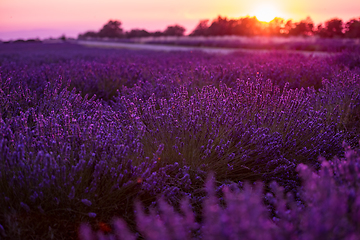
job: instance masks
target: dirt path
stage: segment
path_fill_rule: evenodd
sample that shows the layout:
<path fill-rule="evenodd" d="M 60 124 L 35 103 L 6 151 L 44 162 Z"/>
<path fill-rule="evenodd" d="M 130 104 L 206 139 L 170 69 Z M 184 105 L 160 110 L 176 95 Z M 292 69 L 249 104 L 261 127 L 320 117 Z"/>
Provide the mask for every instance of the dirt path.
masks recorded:
<path fill-rule="evenodd" d="M 258 50 L 250 49 L 228 48 L 222 48 L 200 47 L 183 46 L 165 45 L 150 44 L 128 43 L 115 42 L 95 41 L 86 41 L 80 40 L 76 42 L 79 44 L 90 47 L 94 47 L 117 48 L 122 48 L 140 50 L 144 50 L 167 51 L 201 51 L 209 53 L 223 54 L 227 54 L 236 52 L 259 53 L 277 52 L 298 53 L 303 54 L 307 56 L 326 57 L 331 55 L 335 53 L 322 52 L 302 51 L 287 50 L 289 51 L 283 50 Z"/>

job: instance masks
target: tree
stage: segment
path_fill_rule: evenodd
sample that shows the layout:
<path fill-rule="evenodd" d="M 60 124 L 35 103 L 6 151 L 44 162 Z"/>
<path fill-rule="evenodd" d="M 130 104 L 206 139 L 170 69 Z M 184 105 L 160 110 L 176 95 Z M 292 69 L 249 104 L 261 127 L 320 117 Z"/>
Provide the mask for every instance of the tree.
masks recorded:
<path fill-rule="evenodd" d="M 343 35 L 343 22 L 341 19 L 335 18 L 330 20 L 329 19 L 326 23 L 325 21 L 325 29 L 326 37 L 331 37 L 329 38 L 338 37 L 342 37 Z"/>
<path fill-rule="evenodd" d="M 214 36 L 218 36 L 231 35 L 232 33 L 232 28 L 234 24 L 234 21 L 229 21 L 226 17 L 222 18 L 221 16 L 218 16 L 218 18 L 214 20 L 213 21 L 211 25 L 209 26 L 208 30 L 208 34 Z"/>
<path fill-rule="evenodd" d="M 166 30 L 163 33 L 163 35 L 168 36 L 183 36 L 186 30 L 184 27 L 178 25 L 174 25 L 172 26 L 168 26 Z"/>
<path fill-rule="evenodd" d="M 121 22 L 116 20 L 115 21 L 111 20 L 109 22 L 104 25 L 102 29 L 98 32 L 98 36 L 101 37 L 115 38 L 119 38 L 123 37 L 123 30 L 121 27 Z"/>
<path fill-rule="evenodd" d="M 98 33 L 97 33 L 93 31 L 89 31 L 83 34 L 79 34 L 78 38 L 81 39 L 93 38 L 97 38 L 98 37 Z"/>
<path fill-rule="evenodd" d="M 360 18 L 358 19 L 352 19 L 348 21 L 345 25 L 345 37 L 350 38 L 360 38 Z"/>
<path fill-rule="evenodd" d="M 314 24 L 311 18 L 309 17 L 307 17 L 307 18 L 295 24 L 295 27 L 292 27 L 289 32 L 289 35 L 300 36 L 298 35 L 304 36 L 308 36 L 313 35 L 313 32 Z"/>
<path fill-rule="evenodd" d="M 319 23 L 321 24 L 318 24 L 317 29 L 315 32 L 315 34 L 319 36 L 320 37 L 324 38 L 328 36 L 327 35 L 325 27 L 324 28 L 323 24 Z"/>
<path fill-rule="evenodd" d="M 147 37 L 151 35 L 150 33 L 143 29 L 133 29 L 129 32 L 125 32 L 127 33 L 125 34 L 127 38 L 132 38 Z"/>
<path fill-rule="evenodd" d="M 209 20 L 201 20 L 199 23 L 190 35 L 191 36 L 207 36 L 208 34 L 208 28 L 209 28 L 208 24 Z"/>
<path fill-rule="evenodd" d="M 291 21 L 293 20 L 288 20 L 286 23 L 283 31 L 285 35 L 290 35 L 291 30 L 295 27 L 295 24 Z"/>
<path fill-rule="evenodd" d="M 64 34 L 60 36 L 59 39 L 59 40 L 66 41 L 67 38 L 66 38 L 65 34 Z"/>
<path fill-rule="evenodd" d="M 241 27 L 243 31 L 243 34 L 241 35 L 250 36 L 255 36 L 260 34 L 262 29 L 261 28 L 261 22 L 255 17 L 244 17 L 246 18 L 241 18 L 240 21 Z"/>
<path fill-rule="evenodd" d="M 154 31 L 156 32 L 151 33 L 151 36 L 158 37 L 163 36 L 163 32 L 159 31 Z"/>
<path fill-rule="evenodd" d="M 277 18 L 275 18 L 269 22 L 268 27 L 268 29 L 269 35 L 274 36 L 278 36 L 282 34 L 283 33 L 284 23 L 284 19 L 276 17 Z"/>
<path fill-rule="evenodd" d="M 216 22 L 214 20 L 213 24 L 209 27 L 212 28 L 211 32 L 215 32 L 215 30 L 217 30 L 217 34 L 215 35 L 227 35 L 248 36 L 254 36 L 259 34 L 262 32 L 261 23 L 255 18 L 257 17 L 251 17 L 247 16 L 247 17 L 242 18 L 235 20 L 237 19 L 233 19 L 227 20 L 226 18 L 222 19 L 219 17 Z M 211 34 L 214 35 L 216 34 Z"/>

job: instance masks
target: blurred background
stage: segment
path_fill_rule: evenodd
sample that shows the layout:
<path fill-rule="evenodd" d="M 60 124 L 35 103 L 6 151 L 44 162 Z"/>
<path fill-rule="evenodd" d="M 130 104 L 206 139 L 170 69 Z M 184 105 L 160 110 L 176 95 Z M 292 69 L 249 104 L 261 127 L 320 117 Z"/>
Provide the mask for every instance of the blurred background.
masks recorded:
<path fill-rule="evenodd" d="M 282 0 L 265 1 L 261 0 L 248 1 L 242 0 L 225 0 L 220 2 L 213 0 L 184 1 L 148 0 L 135 0 L 131 1 L 119 0 L 105 0 L 101 1 L 89 0 L 34 0 L 30 1 L 22 0 L 0 0 L 0 40 L 5 41 L 24 39 L 56 39 L 60 38 L 75 39 L 81 34 L 85 37 L 111 37 L 124 38 L 154 36 L 206 35 L 215 36 L 228 35 L 249 36 L 260 35 L 264 36 L 283 35 L 318 35 L 324 37 L 354 37 L 359 35 L 360 1 L 354 0 L 332 1 L 320 0 L 315 1 L 305 0 L 288 1 Z M 114 36 L 107 35 L 105 26 L 109 23 L 108 29 L 116 27 L 118 35 Z M 98 33 L 104 30 L 99 36 L 90 33 Z M 345 36 L 349 30 L 353 31 Z"/>

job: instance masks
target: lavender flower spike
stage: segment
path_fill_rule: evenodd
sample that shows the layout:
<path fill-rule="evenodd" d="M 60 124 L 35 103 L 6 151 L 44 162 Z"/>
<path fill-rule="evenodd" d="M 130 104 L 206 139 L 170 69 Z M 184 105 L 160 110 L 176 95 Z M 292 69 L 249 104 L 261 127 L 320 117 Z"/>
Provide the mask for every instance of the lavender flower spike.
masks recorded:
<path fill-rule="evenodd" d="M 92 202 L 87 199 L 82 199 L 81 202 L 87 206 L 91 206 L 92 204 Z"/>

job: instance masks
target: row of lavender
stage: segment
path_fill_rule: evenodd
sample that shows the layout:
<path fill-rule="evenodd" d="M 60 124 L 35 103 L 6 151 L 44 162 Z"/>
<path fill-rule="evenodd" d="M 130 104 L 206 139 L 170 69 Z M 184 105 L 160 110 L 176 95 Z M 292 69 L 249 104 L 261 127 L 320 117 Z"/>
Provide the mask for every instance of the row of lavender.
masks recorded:
<path fill-rule="evenodd" d="M 26 83 L 30 89 L 41 95 L 47 82 L 61 77 L 66 81 L 71 78 L 72 87 L 76 87 L 78 91 L 91 95 L 96 94 L 98 98 L 108 101 L 115 95 L 118 89 L 122 95 L 130 97 L 135 93 L 139 98 L 146 99 L 153 93 L 158 97 L 169 97 L 175 88 L 186 85 L 188 91 L 192 93 L 198 88 L 211 84 L 217 86 L 220 81 L 233 88 L 237 79 L 253 80 L 260 75 L 265 79 L 270 79 L 282 88 L 288 81 L 291 88 L 296 88 L 314 86 L 317 90 L 321 85 L 322 78 L 329 79 L 336 76 L 339 70 L 344 69 L 353 70 L 360 67 L 360 59 L 357 53 L 346 53 L 323 59 L 311 58 L 300 55 L 289 55 L 277 52 L 266 54 L 251 54 L 237 53 L 230 56 L 224 55 L 208 55 L 197 52 L 186 53 L 180 52 L 169 54 L 159 52 L 155 54 L 150 51 L 146 52 L 118 51 L 107 49 L 83 49 L 76 45 L 36 44 L 10 44 L 1 46 L 2 55 L 0 62 L 2 69 L 2 79 L 11 79 L 13 84 Z"/>
<path fill-rule="evenodd" d="M 355 147 L 359 138 L 360 92 L 359 68 L 337 63 L 339 58 L 315 58 L 284 54 L 215 56 L 199 53 L 159 53 L 139 51 L 87 49 L 71 45 L 21 45 L 16 49 L 4 48 L 0 60 L 1 87 L 0 98 L 0 180 L 0 226 L 3 236 L 23 238 L 61 236 L 65 239 L 75 235 L 80 222 L 89 222 L 94 225 L 99 222 L 108 222 L 115 216 L 121 216 L 134 228 L 133 202 L 138 198 L 146 206 L 155 206 L 157 197 L 161 195 L 176 207 L 182 197 L 187 197 L 197 213 L 201 212 L 201 203 L 206 195 L 203 186 L 209 172 L 214 172 L 218 185 L 236 184 L 241 187 L 244 182 L 262 180 L 266 185 L 275 180 L 288 192 L 298 192 L 301 180 L 296 172 L 298 164 L 305 163 L 319 170 L 320 164 L 317 160 L 320 155 L 329 159 L 344 154 L 341 145 L 344 140 Z"/>

